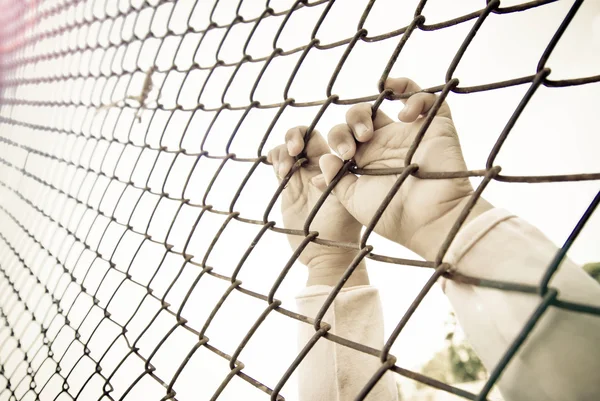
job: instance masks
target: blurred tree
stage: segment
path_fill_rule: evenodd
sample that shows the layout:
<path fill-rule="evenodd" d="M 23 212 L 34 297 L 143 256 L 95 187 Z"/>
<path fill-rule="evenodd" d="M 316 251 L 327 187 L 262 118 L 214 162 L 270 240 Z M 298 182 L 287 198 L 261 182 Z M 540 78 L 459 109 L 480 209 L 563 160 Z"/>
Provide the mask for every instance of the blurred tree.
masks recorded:
<path fill-rule="evenodd" d="M 600 282 L 600 262 L 596 262 L 594 263 L 590 263 L 583 265 L 583 269 L 595 279 Z"/>
<path fill-rule="evenodd" d="M 422 367 L 422 373 L 435 379 L 448 383 L 460 383 L 474 381 L 484 379 L 487 374 L 485 368 L 475 352 L 466 341 L 457 339 L 457 319 L 452 311 L 447 323 L 448 329 L 446 336 L 446 348 L 439 351 Z M 583 269 L 600 283 L 600 262 L 584 264 Z M 417 384 L 417 387 L 421 388 L 425 385 Z"/>
<path fill-rule="evenodd" d="M 448 383 L 458 383 L 469 382 L 484 379 L 487 373 L 481 361 L 477 356 L 475 352 L 466 341 L 457 339 L 457 323 L 455 315 L 452 311 L 447 322 L 448 328 L 445 340 L 446 340 L 447 347 L 436 353 L 431 360 L 426 363 L 422 369 L 422 373 L 435 379 Z"/>

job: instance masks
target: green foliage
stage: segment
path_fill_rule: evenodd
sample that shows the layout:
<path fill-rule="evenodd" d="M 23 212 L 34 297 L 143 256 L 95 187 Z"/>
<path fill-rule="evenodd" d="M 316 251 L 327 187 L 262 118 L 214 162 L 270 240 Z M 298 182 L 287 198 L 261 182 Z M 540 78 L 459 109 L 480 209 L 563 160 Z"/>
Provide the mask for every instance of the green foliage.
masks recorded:
<path fill-rule="evenodd" d="M 484 379 L 486 376 L 486 371 L 481 361 L 469 344 L 464 341 L 458 341 L 455 337 L 457 325 L 455 315 L 451 313 L 448 324 L 449 328 L 446 337 L 447 347 L 435 354 L 433 358 L 424 365 L 422 369 L 422 373 L 435 379 L 449 383 L 458 383 L 467 382 Z"/>
<path fill-rule="evenodd" d="M 594 279 L 600 282 L 600 262 L 595 262 L 597 263 L 589 263 L 584 265 L 583 268 L 587 273 L 591 275 Z"/>
<path fill-rule="evenodd" d="M 485 368 L 473 349 L 466 342 L 462 342 L 457 344 L 451 344 L 448 349 L 448 353 L 452 378 L 454 382 L 468 382 L 478 380 L 485 378 Z"/>
<path fill-rule="evenodd" d="M 447 347 L 435 354 L 432 359 L 425 364 L 422 369 L 422 373 L 435 379 L 449 383 L 458 383 L 467 382 L 484 379 L 486 375 L 485 368 L 475 352 L 466 341 L 457 341 L 455 338 L 457 320 L 452 312 L 448 322 L 448 331 L 446 337 Z M 600 283 L 600 262 L 584 264 L 583 269 Z M 424 385 L 416 385 L 420 388 Z"/>

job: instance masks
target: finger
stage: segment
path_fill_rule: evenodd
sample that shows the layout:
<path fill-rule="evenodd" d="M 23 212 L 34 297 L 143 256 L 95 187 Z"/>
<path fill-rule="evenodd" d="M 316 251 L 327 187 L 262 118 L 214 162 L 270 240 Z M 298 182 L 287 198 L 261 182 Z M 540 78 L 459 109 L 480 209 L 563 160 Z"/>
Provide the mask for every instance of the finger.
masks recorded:
<path fill-rule="evenodd" d="M 393 122 L 385 113 L 378 109 L 374 122 L 372 118 L 372 109 L 370 103 L 361 103 L 350 108 L 346 114 L 346 122 L 350 127 L 356 140 L 360 142 L 365 142 L 371 139 L 374 131 Z"/>
<path fill-rule="evenodd" d="M 351 128 L 346 124 L 340 124 L 333 127 L 328 134 L 328 142 L 330 147 L 336 151 L 343 160 L 348 160 L 354 156 L 356 152 L 356 143 Z"/>
<path fill-rule="evenodd" d="M 374 131 L 372 117 L 371 106 L 367 103 L 361 103 L 350 108 L 346 114 L 346 122 L 350 127 L 357 141 L 361 142 L 365 142 L 371 139 Z"/>
<path fill-rule="evenodd" d="M 306 133 L 307 127 L 305 126 L 300 126 L 287 130 L 285 137 L 285 142 L 288 152 L 290 156 L 296 156 L 300 154 L 304 148 L 304 137 Z"/>
<path fill-rule="evenodd" d="M 420 92 L 422 90 L 413 80 L 406 78 L 388 78 L 385 83 L 385 89 L 392 89 L 396 95 L 399 95 L 407 93 L 413 93 Z M 451 118 L 451 113 L 448 104 L 444 101 L 435 115 Z M 427 102 L 428 107 L 427 107 L 422 110 L 422 114 L 426 114 L 433 106 L 438 97 L 437 95 L 431 94 L 434 96 L 428 100 L 433 100 Z M 414 95 L 406 99 L 400 99 L 403 103 L 408 104 L 408 100 L 414 96 Z"/>
<path fill-rule="evenodd" d="M 353 200 L 356 183 L 358 178 L 353 174 L 347 172 L 335 186 L 332 191 L 332 192 L 349 212 L 351 214 L 356 218 L 354 206 L 355 202 Z M 329 185 L 333 179 L 337 174 L 343 165 L 343 161 L 334 155 L 330 154 L 321 157 L 319 163 L 326 184 Z"/>
<path fill-rule="evenodd" d="M 311 179 L 311 183 L 321 191 L 323 191 L 326 189 L 327 185 L 324 178 L 323 174 L 318 174 Z"/>
<path fill-rule="evenodd" d="M 279 160 L 279 153 L 281 146 L 277 146 L 269 151 L 267 155 L 267 162 L 271 164 L 275 171 L 276 172 L 277 172 Z"/>
<path fill-rule="evenodd" d="M 289 155 L 286 144 L 282 144 L 270 151 L 267 157 L 268 161 L 272 162 L 274 171 L 280 185 L 283 180 L 290 172 L 296 161 L 293 157 Z M 283 191 L 284 200 L 288 201 L 291 199 L 296 199 L 303 194 L 303 188 L 301 175 L 296 172 L 290 178 L 286 185 L 284 193 Z"/>
<path fill-rule="evenodd" d="M 287 151 L 285 145 L 280 145 L 272 149 L 268 154 L 267 159 L 272 165 L 274 171 L 279 181 L 281 181 L 289 171 L 294 162 L 293 158 L 287 154 Z"/>
<path fill-rule="evenodd" d="M 295 163 L 295 159 L 288 153 L 285 145 L 279 145 L 280 150 L 278 154 L 278 167 L 276 171 L 280 179 L 283 179 L 289 172 Z"/>
<path fill-rule="evenodd" d="M 405 106 L 398 115 L 399 119 L 404 122 L 409 123 L 414 122 L 418 117 L 422 115 L 426 115 L 431 108 L 437 100 L 437 96 L 433 94 L 429 93 L 425 93 L 421 92 L 414 95 L 407 99 Z"/>
<path fill-rule="evenodd" d="M 309 163 L 316 165 L 318 162 L 318 158 L 324 154 L 331 152 L 325 140 L 317 130 L 313 130 L 310 135 L 308 142 L 305 147 L 305 139 L 308 128 L 309 127 L 303 126 L 291 128 L 286 134 L 286 145 L 287 151 L 290 156 L 297 156 L 304 150 L 306 156 L 309 160 Z M 299 147 L 300 151 L 296 151 Z"/>
<path fill-rule="evenodd" d="M 305 148 L 305 152 L 306 156 L 311 164 L 317 165 L 319 159 L 322 155 L 330 153 L 330 149 L 326 141 L 321 134 L 317 130 L 313 130 L 310 137 L 308 143 Z"/>

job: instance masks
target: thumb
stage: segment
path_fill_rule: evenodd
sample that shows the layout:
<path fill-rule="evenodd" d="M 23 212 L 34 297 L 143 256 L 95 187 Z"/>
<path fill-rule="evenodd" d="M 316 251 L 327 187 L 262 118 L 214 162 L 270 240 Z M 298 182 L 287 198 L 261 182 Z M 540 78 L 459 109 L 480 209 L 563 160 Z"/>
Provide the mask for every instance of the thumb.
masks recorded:
<path fill-rule="evenodd" d="M 356 218 L 355 211 L 355 203 L 353 199 L 355 191 L 356 183 L 358 179 L 354 174 L 346 172 L 333 188 L 332 192 L 340 202 L 348 211 L 352 215 Z M 323 174 L 326 184 L 329 185 L 334 179 L 344 165 L 344 162 L 336 156 L 332 154 L 326 154 L 321 157 L 319 161 L 320 168 Z"/>

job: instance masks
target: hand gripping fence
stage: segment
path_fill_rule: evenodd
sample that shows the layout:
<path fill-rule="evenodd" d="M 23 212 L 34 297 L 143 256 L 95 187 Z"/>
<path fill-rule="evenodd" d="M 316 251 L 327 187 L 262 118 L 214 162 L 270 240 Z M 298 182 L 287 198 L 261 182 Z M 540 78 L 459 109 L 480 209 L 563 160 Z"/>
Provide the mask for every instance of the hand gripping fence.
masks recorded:
<path fill-rule="evenodd" d="M 0 400 L 81 399 L 86 386 L 99 378 L 103 384 L 94 396 L 100 399 L 116 399 L 112 385 L 127 357 L 138 358 L 145 364 L 142 374 L 130 383 L 120 399 L 132 399 L 127 396 L 143 378 L 155 380 L 165 391 L 155 399 L 177 399 L 178 378 L 196 351 L 203 347 L 228 362 L 230 370 L 210 399 L 217 399 L 235 375 L 274 400 L 283 400 L 282 387 L 318 341 L 330 341 L 379 358 L 382 364 L 356 398 L 362 401 L 387 370 L 469 400 L 484 400 L 547 308 L 561 308 L 577 313 L 600 315 L 598 307 L 564 301 L 549 283 L 565 255 L 600 201 L 600 193 L 595 197 L 537 286 L 481 279 L 447 272 L 450 266 L 441 262 L 463 222 L 490 180 L 527 183 L 598 180 L 600 173 L 535 176 L 502 175 L 494 160 L 525 107 L 540 86 L 555 88 L 600 82 L 600 75 L 553 81 L 546 62 L 584 1 L 575 1 L 554 34 L 531 75 L 470 87 L 461 86 L 455 71 L 471 42 L 490 14 L 510 14 L 547 6 L 554 1 L 537 0 L 504 7 L 499 0 L 483 2 L 480 10 L 429 26 L 423 13 L 427 0 L 419 1 L 413 20 L 407 25 L 374 37 L 363 27 L 376 1 L 368 1 L 353 37 L 321 46 L 318 32 L 336 0 L 296 1 L 287 10 L 275 11 L 267 0 L 260 16 L 246 21 L 239 11 L 243 1 L 228 6 L 236 8 L 234 20 L 221 26 L 212 17 L 222 1 L 213 4 L 208 25 L 200 29 L 189 23 L 183 32 L 171 30 L 170 20 L 178 3 L 166 0 L 115 2 L 109 0 L 5 2 L 1 30 L 4 39 L 0 62 L 0 310 L 0 351 Z M 263 220 L 251 220 L 236 211 L 236 202 L 259 165 L 267 164 L 264 146 L 275 124 L 285 110 L 319 105 L 320 109 L 308 127 L 307 138 L 329 106 L 372 102 L 374 114 L 383 101 L 400 99 L 382 86 L 414 30 L 437 30 L 474 20 L 474 24 L 448 67 L 444 83 L 424 90 L 440 96 L 411 146 L 402 169 L 361 170 L 349 160 L 314 207 L 301 230 L 285 229 L 268 217 L 289 179 L 307 160 L 301 157 L 265 206 Z M 491 373 L 478 395 L 398 366 L 390 349 L 434 283 L 442 276 L 472 285 L 539 295 L 539 305 Z M 423 172 L 411 160 L 436 112 L 449 93 L 466 94 L 518 85 L 528 88 L 490 152 L 485 169 L 453 172 Z M 375 254 L 368 242 L 370 233 L 405 179 L 411 175 L 420 179 L 483 178 L 456 222 L 433 260 L 425 262 Z M 432 269 L 433 273 L 380 350 L 329 333 L 331 326 L 322 319 L 349 276 L 364 258 Z M 396 175 L 398 179 L 370 222 L 358 245 L 321 239 L 310 223 L 344 172 Z M 244 112 L 236 127 L 232 130 L 224 153 L 216 153 L 205 146 L 213 124 L 204 133 L 199 152 L 180 147 L 176 149 L 152 143 L 145 136 L 142 144 L 131 137 L 137 119 L 131 119 L 128 132 L 120 132 L 100 113 L 103 109 L 117 115 L 117 120 L 131 113 L 153 119 L 160 110 L 172 114 L 184 110 L 201 113 L 237 110 Z M 326 246 L 357 249 L 357 255 L 314 319 L 287 310 L 276 297 L 278 288 L 305 247 L 312 242 Z M 240 354 L 269 314 L 278 314 L 314 327 L 314 334 L 272 389 L 246 373 Z M 217 63 L 208 67 L 195 63 L 183 70 L 174 63 L 169 67 L 143 66 L 138 56 L 135 66 L 126 66 L 118 46 L 154 41 L 161 46 L 170 38 L 180 38 L 189 33 L 205 34 L 217 29 L 227 30 L 216 52 Z M 118 289 L 126 282 L 141 287 L 147 297 L 160 302 L 160 311 L 172 316 L 172 325 L 151 355 L 144 355 L 126 335 L 129 322 L 118 322 L 108 310 Z M 173 156 L 168 173 L 180 156 L 196 158 L 180 194 L 154 190 L 147 184 L 160 158 L 155 159 L 144 186 L 136 185 L 130 177 L 120 177 L 104 165 L 110 148 L 118 144 L 120 161 L 126 147 Z M 178 310 L 153 292 L 152 283 L 138 283 L 130 273 L 132 263 L 146 241 L 165 247 L 165 253 L 182 256 L 185 267 L 197 269 L 197 275 Z M 367 97 L 342 99 L 332 91 L 335 81 L 357 42 L 367 44 L 395 38 L 398 42 L 376 86 L 380 90 Z M 198 101 L 192 109 L 164 104 L 149 94 L 154 90 L 160 94 L 166 81 L 157 86 L 154 76 L 175 71 L 188 77 L 195 70 L 208 71 L 208 79 L 222 67 L 235 68 L 223 91 L 220 106 L 211 109 Z M 303 237 L 267 295 L 248 290 L 237 277 L 250 253 L 268 231 Z M 264 310 L 231 356 L 215 347 L 205 333 L 232 292 L 264 302 Z M 344 49 L 322 99 L 301 103 L 288 96 L 288 91 L 310 51 L 335 48 Z M 163 199 L 178 203 L 177 213 L 185 206 L 200 210 L 182 253 L 166 241 L 153 238 L 147 231 Z M 207 258 L 231 220 L 261 228 L 230 277 L 219 274 L 219 266 L 207 266 Z M 254 158 L 240 158 L 228 150 L 245 117 L 254 109 L 272 109 L 277 112 L 262 138 Z M 182 312 L 186 301 L 207 275 L 230 284 L 216 304 L 204 306 L 212 311 L 202 327 L 192 327 Z M 153 356 L 176 329 L 186 329 L 198 339 L 172 377 L 161 377 L 152 362 Z M 263 105 L 253 97 L 258 84 L 270 78 L 265 72 L 275 59 L 294 54 L 301 55 L 287 83 L 281 102 Z M 278 38 L 294 13 L 303 8 L 318 6 L 323 10 L 306 45 L 288 51 L 278 47 Z M 219 210 L 206 202 L 209 191 L 219 191 L 214 184 L 227 163 L 251 165 L 227 210 Z M 187 245 L 201 218 L 209 213 L 227 216 L 201 262 L 196 261 Z M 102 356 L 93 356 L 88 346 L 95 334 L 84 340 L 80 333 L 83 323 L 99 308 L 103 314 L 93 332 L 102 324 L 113 326 L 120 332 Z M 242 65 L 264 61 L 245 106 L 231 106 L 224 99 Z M 216 159 L 221 163 L 208 184 L 202 203 L 196 204 L 184 197 L 193 170 L 201 159 Z M 282 17 L 269 56 L 255 59 L 245 51 L 259 26 L 274 17 Z M 238 23 L 252 26 L 242 56 L 236 64 L 219 60 L 219 52 L 227 36 Z M 169 12 L 165 29 L 127 35 L 122 20 L 149 18 L 151 23 L 160 10 Z M 133 211 L 144 194 L 159 197 L 143 232 L 131 226 Z M 126 234 L 142 238 L 128 266 L 115 262 L 113 256 Z M 126 339 L 128 350 L 114 369 L 103 369 L 102 361 L 120 337 Z M 128 219 L 117 218 L 115 211 L 124 193 L 133 188 L 141 193 Z M 106 305 L 100 304 L 97 291 L 110 273 L 121 273 L 122 280 Z M 138 96 L 118 97 L 114 80 L 124 80 L 128 87 L 135 78 L 143 77 L 142 91 Z M 83 363 L 93 364 L 93 373 L 78 390 L 70 384 L 73 373 Z M 108 265 L 98 285 L 89 287 L 85 279 L 95 261 Z M 85 118 L 112 131 L 111 135 L 84 134 L 80 126 Z M 51 347 L 62 330 L 74 333 L 69 348 L 59 352 Z M 70 95 L 60 100 L 38 98 L 33 89 L 40 86 Z M 69 350 L 79 350 L 78 361 L 70 371 L 62 370 L 59 363 Z M 70 313 L 74 305 L 89 302 L 89 307 L 80 324 L 72 321 Z M 83 85 L 90 85 L 111 101 L 81 97 Z M 93 255 L 83 275 L 72 270 L 87 254 Z M 58 47 L 39 46 L 46 38 L 62 37 Z M 38 373 L 45 363 L 56 367 L 52 374 L 42 378 Z M 68 153 L 52 141 L 64 137 L 72 146 Z M 111 196 L 118 198 L 112 210 L 101 205 Z M 91 68 L 93 63 L 110 65 L 110 72 Z M 100 230 L 100 240 L 95 243 L 89 239 L 93 230 Z M 100 202 L 90 202 L 93 191 L 100 192 Z M 50 383 L 59 383 L 59 390 L 49 395 Z M 101 246 L 117 234 L 109 249 Z M 111 186 L 120 187 L 120 193 L 108 192 Z M 145 324 L 148 330 L 157 315 Z M 137 156 L 131 171 L 141 162 Z M 35 333 L 25 341 L 25 333 Z M 53 25 L 43 21 L 62 21 Z"/>

